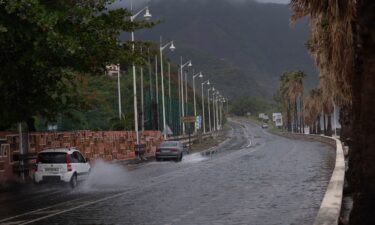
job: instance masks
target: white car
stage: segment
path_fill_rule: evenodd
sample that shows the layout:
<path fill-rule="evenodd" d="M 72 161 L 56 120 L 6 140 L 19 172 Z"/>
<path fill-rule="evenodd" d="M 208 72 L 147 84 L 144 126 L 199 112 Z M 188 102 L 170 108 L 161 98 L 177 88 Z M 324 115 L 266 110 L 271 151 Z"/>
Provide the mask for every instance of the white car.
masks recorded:
<path fill-rule="evenodd" d="M 73 148 L 61 148 L 59 149 L 52 149 L 44 150 L 39 153 L 38 152 L 36 171 L 34 175 L 34 180 L 37 184 L 42 182 L 55 181 L 61 181 L 66 183 L 70 183 L 71 187 L 74 188 L 77 186 L 77 182 L 86 178 L 90 171 L 90 165 L 87 158 L 86 160 L 82 155 L 77 149 Z"/>

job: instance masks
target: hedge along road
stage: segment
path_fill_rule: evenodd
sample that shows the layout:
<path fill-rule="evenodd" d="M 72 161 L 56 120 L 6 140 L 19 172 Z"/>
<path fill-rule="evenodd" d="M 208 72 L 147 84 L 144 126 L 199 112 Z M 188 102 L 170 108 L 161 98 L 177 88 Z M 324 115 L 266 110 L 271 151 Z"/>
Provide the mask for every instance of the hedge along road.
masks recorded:
<path fill-rule="evenodd" d="M 249 122 L 230 120 L 228 125 L 232 128 L 227 135 L 228 139 L 213 150 L 217 150 L 215 154 L 204 156 L 199 154 L 186 155 L 181 163 L 170 161 L 145 163 L 132 170 L 120 165 L 111 165 L 101 162 L 95 164 L 89 179 L 81 184 L 77 190 L 55 186 L 33 187 L 0 194 L 0 224 L 7 224 L 312 224 L 317 213 L 333 168 L 335 154 L 334 149 L 320 143 L 288 139 L 270 134 L 256 125 Z"/>

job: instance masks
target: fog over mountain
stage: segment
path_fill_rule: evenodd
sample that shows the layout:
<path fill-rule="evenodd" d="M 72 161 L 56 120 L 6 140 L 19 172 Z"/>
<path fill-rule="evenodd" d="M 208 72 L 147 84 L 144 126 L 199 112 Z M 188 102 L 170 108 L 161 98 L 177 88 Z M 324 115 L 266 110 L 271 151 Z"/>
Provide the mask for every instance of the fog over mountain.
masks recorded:
<path fill-rule="evenodd" d="M 154 20 L 159 20 L 163 22 L 150 30 L 143 30 L 136 33 L 136 39 L 159 41 L 161 34 L 164 40 L 175 40 L 177 49 L 173 54 L 166 52 L 167 56 L 175 63 L 179 63 L 181 55 L 186 59 L 192 59 L 195 70 L 202 70 L 211 81 L 226 95 L 233 97 L 245 95 L 259 96 L 271 98 L 277 88 L 279 77 L 284 71 L 300 69 L 308 73 L 307 86 L 311 87 L 317 83 L 317 76 L 312 61 L 305 48 L 304 44 L 308 37 L 308 21 L 301 21 L 293 28 L 289 25 L 290 10 L 289 6 L 284 4 L 266 4 L 248 0 L 237 0 L 235 5 L 233 0 L 154 0 L 148 3 Z M 129 39 L 129 35 L 124 35 L 123 39 Z M 125 1 L 115 3 L 122 5 Z M 287 1 L 277 1 L 281 3 Z"/>

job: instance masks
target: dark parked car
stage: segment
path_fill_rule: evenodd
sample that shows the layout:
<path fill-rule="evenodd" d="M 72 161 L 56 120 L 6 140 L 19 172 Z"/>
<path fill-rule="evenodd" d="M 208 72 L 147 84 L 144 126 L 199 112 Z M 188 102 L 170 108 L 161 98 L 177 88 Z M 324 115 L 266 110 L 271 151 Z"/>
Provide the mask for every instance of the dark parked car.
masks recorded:
<path fill-rule="evenodd" d="M 188 154 L 188 150 L 186 147 L 182 142 L 178 141 L 163 141 L 157 149 L 155 155 L 156 160 L 159 161 L 162 159 L 174 159 L 177 161 L 181 161 L 184 155 L 184 154 Z"/>

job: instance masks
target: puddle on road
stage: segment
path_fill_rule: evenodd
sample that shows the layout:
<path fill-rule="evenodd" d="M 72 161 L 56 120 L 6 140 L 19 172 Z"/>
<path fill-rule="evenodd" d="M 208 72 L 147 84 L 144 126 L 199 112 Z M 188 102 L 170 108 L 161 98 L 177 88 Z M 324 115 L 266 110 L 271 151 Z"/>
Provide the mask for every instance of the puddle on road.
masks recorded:
<path fill-rule="evenodd" d="M 88 178 L 79 185 L 78 190 L 83 192 L 102 191 L 117 190 L 123 188 L 126 184 L 127 176 L 127 172 L 125 168 L 121 165 L 107 163 L 101 160 L 97 160 L 92 167 Z"/>

